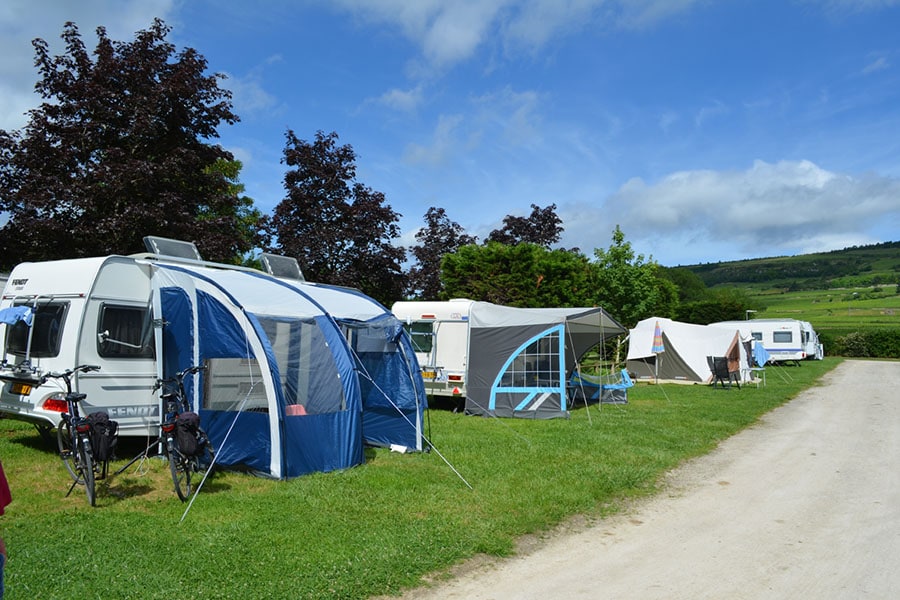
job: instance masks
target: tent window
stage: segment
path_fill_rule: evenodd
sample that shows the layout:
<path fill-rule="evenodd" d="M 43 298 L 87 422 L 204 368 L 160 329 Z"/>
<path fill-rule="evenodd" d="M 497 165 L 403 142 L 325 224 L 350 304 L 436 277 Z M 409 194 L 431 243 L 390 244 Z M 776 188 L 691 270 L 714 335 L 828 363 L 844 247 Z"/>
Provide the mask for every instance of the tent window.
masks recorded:
<path fill-rule="evenodd" d="M 397 352 L 397 346 L 396 342 L 388 338 L 386 330 L 382 327 L 378 326 L 371 326 L 363 324 L 357 324 L 343 323 L 341 327 L 347 340 L 353 351 L 359 355 L 370 354 L 376 354 L 381 355 L 385 353 L 390 353 Z"/>
<path fill-rule="evenodd" d="M 235 358 L 212 358 L 207 361 L 208 368 L 202 406 L 206 409 L 222 411 L 233 411 L 242 410 L 254 412 L 268 412 L 268 401 L 259 365 L 255 359 Z"/>
<path fill-rule="evenodd" d="M 279 368 L 282 389 L 288 414 L 324 414 L 346 410 L 347 404 L 340 375 L 333 355 L 323 333 L 315 320 L 268 317 L 260 317 L 259 321 L 269 339 Z"/>
<path fill-rule="evenodd" d="M 773 342 L 778 343 L 792 343 L 792 331 L 777 331 L 773 333 Z"/>
<path fill-rule="evenodd" d="M 433 348 L 434 335 L 433 330 L 433 322 L 429 321 L 417 321 L 403 325 L 408 332 L 411 338 L 412 344 L 415 352 L 422 353 L 430 353 Z"/>
<path fill-rule="evenodd" d="M 559 360 L 559 335 L 556 330 L 530 343 L 526 348 L 515 357 L 501 379 L 501 387 L 555 387 L 560 385 Z"/>
<path fill-rule="evenodd" d="M 126 306 L 103 304 L 100 309 L 100 315 L 98 321 L 98 352 L 101 357 L 110 358 L 153 358 L 155 354 L 152 324 L 149 310 L 145 307 Z"/>
<path fill-rule="evenodd" d="M 59 353 L 61 336 L 69 303 L 47 303 L 33 307 L 34 313 L 31 329 L 22 321 L 18 321 L 15 325 L 7 328 L 6 351 L 15 355 L 24 357 L 28 353 L 29 333 L 32 328 L 31 339 L 30 357 L 35 358 L 56 357 Z"/>

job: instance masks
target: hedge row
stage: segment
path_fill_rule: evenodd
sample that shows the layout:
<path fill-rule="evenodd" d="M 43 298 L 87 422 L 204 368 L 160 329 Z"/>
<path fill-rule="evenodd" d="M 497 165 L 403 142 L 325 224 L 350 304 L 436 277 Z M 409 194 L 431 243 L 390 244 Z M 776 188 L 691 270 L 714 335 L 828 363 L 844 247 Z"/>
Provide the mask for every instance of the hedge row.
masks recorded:
<path fill-rule="evenodd" d="M 837 336 L 832 336 L 827 333 L 820 334 L 820 340 L 824 345 L 826 355 L 853 357 L 884 358 L 900 358 L 900 329 L 878 329 L 867 331 L 859 331 Z"/>

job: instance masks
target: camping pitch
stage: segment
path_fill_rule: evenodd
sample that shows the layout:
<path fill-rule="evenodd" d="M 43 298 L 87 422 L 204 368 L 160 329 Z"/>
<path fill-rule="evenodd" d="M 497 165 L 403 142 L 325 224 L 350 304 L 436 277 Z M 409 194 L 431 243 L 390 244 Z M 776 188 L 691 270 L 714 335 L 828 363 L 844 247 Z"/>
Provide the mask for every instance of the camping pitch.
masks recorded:
<path fill-rule="evenodd" d="M 157 433 L 162 411 L 153 383 L 192 365 L 204 365 L 205 370 L 185 382 L 189 400 L 217 449 L 217 463 L 277 478 L 347 468 L 364 462 L 363 443 L 421 448 L 424 390 L 410 342 L 399 323 L 371 299 L 351 290 L 296 286 L 256 270 L 201 261 L 195 255 L 152 253 L 18 264 L 5 289 L 0 309 L 29 309 L 33 321 L 9 320 L 4 326 L 4 364 L 17 371 L 34 374 L 64 370 L 78 364 L 97 364 L 101 370 L 77 376 L 76 389 L 87 394 L 84 410 L 103 410 L 120 423 L 120 436 L 144 437 Z M 0 391 L 0 412 L 49 432 L 60 419 L 55 387 L 41 384 L 26 394 L 4 385 Z"/>
<path fill-rule="evenodd" d="M 730 371 L 738 373 L 745 379 L 749 365 L 746 347 L 741 342 L 740 332 L 736 329 L 714 328 L 709 326 L 684 323 L 661 317 L 651 317 L 638 323 L 630 330 L 626 367 L 637 379 L 702 383 L 710 383 L 714 378 L 706 357 L 728 357 Z"/>
<path fill-rule="evenodd" d="M 469 312 L 468 381 L 465 409 L 468 414 L 541 419 L 568 417 L 567 382 L 578 361 L 589 350 L 611 337 L 624 333 L 626 329 L 601 308 L 516 308 L 474 301 Z"/>

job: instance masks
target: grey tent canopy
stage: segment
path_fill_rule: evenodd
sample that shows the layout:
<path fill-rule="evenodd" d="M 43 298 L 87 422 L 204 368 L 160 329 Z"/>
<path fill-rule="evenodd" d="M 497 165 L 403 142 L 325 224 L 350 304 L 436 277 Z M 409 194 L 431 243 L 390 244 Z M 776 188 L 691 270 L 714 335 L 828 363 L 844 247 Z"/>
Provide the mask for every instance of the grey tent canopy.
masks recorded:
<path fill-rule="evenodd" d="M 564 308 L 514 308 L 476 301 L 471 307 L 469 318 L 468 364 L 468 382 L 465 409 L 468 414 L 542 419 L 568 417 L 567 383 L 569 376 L 584 353 L 609 338 L 625 333 L 626 329 L 600 307 Z"/>

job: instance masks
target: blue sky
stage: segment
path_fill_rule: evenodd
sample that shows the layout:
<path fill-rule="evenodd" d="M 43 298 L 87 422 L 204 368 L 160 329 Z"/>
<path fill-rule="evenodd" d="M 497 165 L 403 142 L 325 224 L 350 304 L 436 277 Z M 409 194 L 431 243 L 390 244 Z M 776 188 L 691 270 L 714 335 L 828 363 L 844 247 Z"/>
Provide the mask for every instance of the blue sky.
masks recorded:
<path fill-rule="evenodd" d="M 63 23 L 74 20 L 92 49 L 95 27 L 103 24 L 112 38 L 129 42 L 157 16 L 174 28 L 168 39 L 180 48 L 192 46 L 208 59 L 210 71 L 225 73 L 241 123 L 220 128 L 221 143 L 243 161 L 242 181 L 260 209 L 269 213 L 284 196 L 282 154 L 288 127 L 304 140 L 333 131 L 357 152 L 357 180 L 381 193 L 401 216 L 402 245 L 410 245 L 428 207 L 437 206 L 481 240 L 508 215 L 528 216 L 532 205 L 556 204 L 565 229 L 561 245 L 586 252 L 610 246 L 613 227 L 619 225 L 636 251 L 666 265 L 797 254 L 900 239 L 900 0 L 181 0 L 3 0 L 0 17 L 0 129 L 19 129 L 26 123 L 25 111 L 37 104 L 31 39 L 42 36 L 58 54 Z"/>

